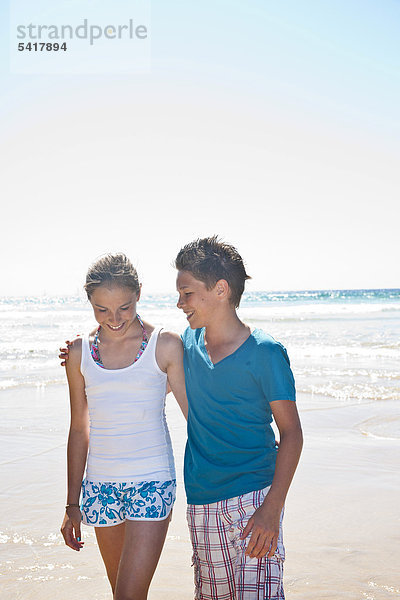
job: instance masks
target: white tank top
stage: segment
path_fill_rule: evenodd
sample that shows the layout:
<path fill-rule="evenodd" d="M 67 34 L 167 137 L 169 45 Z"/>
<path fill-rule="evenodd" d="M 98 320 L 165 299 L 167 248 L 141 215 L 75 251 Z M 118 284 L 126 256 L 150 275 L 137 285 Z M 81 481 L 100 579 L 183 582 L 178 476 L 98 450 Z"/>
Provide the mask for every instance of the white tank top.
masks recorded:
<path fill-rule="evenodd" d="M 165 401 L 167 385 L 167 375 L 160 370 L 156 361 L 155 352 L 160 328 L 153 331 L 146 348 L 140 358 L 130 366 L 119 369 L 105 369 L 96 364 L 91 355 L 88 336 L 83 336 L 82 343 L 81 371 L 85 381 L 85 388 L 89 410 L 90 426 L 89 451 L 87 460 L 86 477 L 89 481 L 104 482 L 112 482 L 167 481 L 175 478 L 175 472 L 171 441 L 165 417 Z"/>

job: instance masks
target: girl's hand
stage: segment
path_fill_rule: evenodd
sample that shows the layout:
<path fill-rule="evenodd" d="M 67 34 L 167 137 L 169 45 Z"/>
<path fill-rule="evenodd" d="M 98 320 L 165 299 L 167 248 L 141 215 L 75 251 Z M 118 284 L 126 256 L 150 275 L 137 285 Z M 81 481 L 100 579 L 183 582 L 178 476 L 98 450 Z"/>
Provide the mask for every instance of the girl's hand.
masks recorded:
<path fill-rule="evenodd" d="M 84 544 L 81 540 L 81 527 L 82 515 L 79 507 L 69 507 L 66 511 L 64 519 L 61 527 L 61 531 L 66 545 L 74 550 L 78 551 L 82 548 Z"/>

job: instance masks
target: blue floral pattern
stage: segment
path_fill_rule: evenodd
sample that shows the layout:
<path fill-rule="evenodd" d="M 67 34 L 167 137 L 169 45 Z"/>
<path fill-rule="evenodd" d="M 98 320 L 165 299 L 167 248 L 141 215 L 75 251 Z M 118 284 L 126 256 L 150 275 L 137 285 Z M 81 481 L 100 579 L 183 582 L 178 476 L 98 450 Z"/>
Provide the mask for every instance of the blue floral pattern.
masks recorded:
<path fill-rule="evenodd" d="M 123 522 L 127 519 L 161 520 L 167 517 L 174 503 L 176 495 L 176 480 L 162 481 L 124 482 L 93 482 L 85 479 L 82 484 L 82 492 L 81 509 L 83 522 L 89 525 L 102 526 L 116 525 Z"/>

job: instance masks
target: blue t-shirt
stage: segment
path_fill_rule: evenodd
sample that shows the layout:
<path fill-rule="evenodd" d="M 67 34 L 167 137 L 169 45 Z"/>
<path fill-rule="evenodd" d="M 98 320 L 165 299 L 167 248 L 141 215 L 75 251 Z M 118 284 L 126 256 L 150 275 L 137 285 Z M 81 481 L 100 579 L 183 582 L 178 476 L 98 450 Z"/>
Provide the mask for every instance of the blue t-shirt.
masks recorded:
<path fill-rule="evenodd" d="M 211 362 L 204 343 L 204 329 L 192 330 L 189 326 L 183 334 L 185 379 L 189 405 L 188 422 L 188 438 L 185 452 L 184 473 L 188 504 L 208 504 L 264 488 L 272 483 L 275 468 L 276 454 L 275 436 L 271 426 L 272 418 L 270 402 L 281 400 L 295 401 L 295 389 L 294 380 L 286 350 L 283 346 L 261 330 L 256 329 L 236 351 L 215 364 Z"/>

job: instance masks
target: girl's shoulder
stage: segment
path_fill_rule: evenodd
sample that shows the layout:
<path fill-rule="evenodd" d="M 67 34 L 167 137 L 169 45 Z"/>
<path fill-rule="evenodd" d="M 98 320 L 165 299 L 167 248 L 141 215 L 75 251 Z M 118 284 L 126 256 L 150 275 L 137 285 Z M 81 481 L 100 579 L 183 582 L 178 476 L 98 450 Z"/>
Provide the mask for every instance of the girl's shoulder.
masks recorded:
<path fill-rule="evenodd" d="M 182 348 L 182 342 L 181 337 L 177 333 L 165 330 L 161 330 L 159 336 L 159 342 L 162 346 L 172 348 Z"/>
<path fill-rule="evenodd" d="M 166 371 L 171 364 L 181 364 L 183 360 L 183 348 L 182 341 L 179 335 L 173 332 L 162 330 L 159 335 L 156 351 L 156 358 L 161 370 Z"/>
<path fill-rule="evenodd" d="M 69 354 L 69 359 L 79 358 L 80 359 L 82 351 L 83 337 L 79 335 L 73 340 L 74 341 L 69 342 L 68 346 Z"/>

